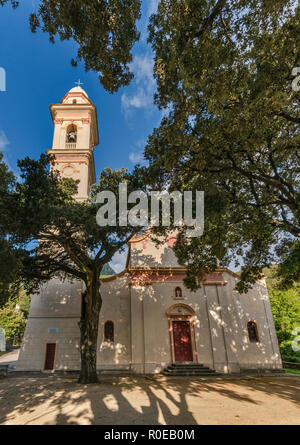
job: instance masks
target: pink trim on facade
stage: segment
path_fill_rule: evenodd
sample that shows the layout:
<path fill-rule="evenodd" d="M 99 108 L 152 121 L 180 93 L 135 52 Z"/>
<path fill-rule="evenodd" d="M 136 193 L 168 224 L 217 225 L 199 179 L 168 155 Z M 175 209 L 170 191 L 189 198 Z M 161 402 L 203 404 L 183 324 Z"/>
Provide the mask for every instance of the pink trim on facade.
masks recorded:
<path fill-rule="evenodd" d="M 174 271 L 166 272 L 161 273 L 161 271 L 146 271 L 131 271 L 131 277 L 130 286 L 141 285 L 150 285 L 154 282 L 182 282 L 187 275 L 184 273 L 174 273 Z M 207 274 L 204 276 L 203 285 L 224 285 L 227 283 L 222 275 L 223 274 L 214 273 L 212 274 Z"/>
<path fill-rule="evenodd" d="M 68 92 L 64 97 L 60 103 L 63 104 L 64 104 L 64 101 L 69 97 L 82 97 L 82 98 L 87 100 L 90 104 L 95 105 L 92 102 L 85 94 L 81 93 L 77 92 L 79 93 L 72 93 Z M 74 104 L 69 104 L 72 105 Z"/>

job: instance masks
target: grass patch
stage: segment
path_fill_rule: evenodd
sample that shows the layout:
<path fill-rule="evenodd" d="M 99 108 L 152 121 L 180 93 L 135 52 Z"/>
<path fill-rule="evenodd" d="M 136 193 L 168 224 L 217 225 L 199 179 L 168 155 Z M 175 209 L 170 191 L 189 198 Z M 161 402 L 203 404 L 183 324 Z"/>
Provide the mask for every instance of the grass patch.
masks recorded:
<path fill-rule="evenodd" d="M 0 356 L 5 355 L 3 354 L 7 354 L 7 351 L 0 351 Z"/>
<path fill-rule="evenodd" d="M 285 368 L 283 369 L 287 372 L 286 373 L 292 374 L 296 374 L 300 375 L 300 370 L 291 368 Z"/>

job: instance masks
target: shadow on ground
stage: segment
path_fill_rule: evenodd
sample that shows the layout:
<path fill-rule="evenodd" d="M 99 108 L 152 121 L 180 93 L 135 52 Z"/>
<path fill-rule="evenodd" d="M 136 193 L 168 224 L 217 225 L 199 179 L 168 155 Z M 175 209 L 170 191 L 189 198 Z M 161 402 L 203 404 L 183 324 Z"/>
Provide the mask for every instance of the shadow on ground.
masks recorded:
<path fill-rule="evenodd" d="M 252 423 L 260 411 L 265 414 L 265 419 L 260 417 L 257 423 L 277 423 L 280 418 L 283 423 L 299 423 L 299 406 L 300 396 L 299 389 L 300 377 L 234 379 L 199 378 L 135 377 L 101 377 L 101 384 L 82 385 L 78 384 L 75 377 L 71 378 L 53 376 L 41 377 L 12 376 L 0 381 L 0 424 L 102 424 L 109 425 L 126 424 L 130 425 L 145 424 L 149 425 L 164 424 L 170 425 L 183 424 L 187 425 L 200 424 L 222 424 L 231 423 L 245 424 Z M 290 420 L 284 420 L 283 410 Z"/>

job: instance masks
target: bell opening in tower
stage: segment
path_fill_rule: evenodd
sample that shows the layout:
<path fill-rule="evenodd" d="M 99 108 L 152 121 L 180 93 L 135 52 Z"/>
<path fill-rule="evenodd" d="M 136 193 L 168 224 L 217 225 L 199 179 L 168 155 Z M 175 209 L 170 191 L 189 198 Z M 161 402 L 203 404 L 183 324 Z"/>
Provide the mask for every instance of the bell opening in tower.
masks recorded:
<path fill-rule="evenodd" d="M 77 139 L 77 127 L 73 124 L 72 124 L 68 126 L 66 134 L 66 148 L 74 148 L 76 147 Z"/>

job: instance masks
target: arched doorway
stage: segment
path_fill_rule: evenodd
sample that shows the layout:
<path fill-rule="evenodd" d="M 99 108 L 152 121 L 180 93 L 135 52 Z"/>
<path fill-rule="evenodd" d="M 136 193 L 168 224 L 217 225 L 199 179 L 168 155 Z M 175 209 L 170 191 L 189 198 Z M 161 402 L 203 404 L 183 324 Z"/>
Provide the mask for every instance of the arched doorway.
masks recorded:
<path fill-rule="evenodd" d="M 170 307 L 166 312 L 169 322 L 169 328 L 172 362 L 197 362 L 197 356 L 195 339 L 194 328 L 194 310 L 186 304 L 179 303 Z"/>

